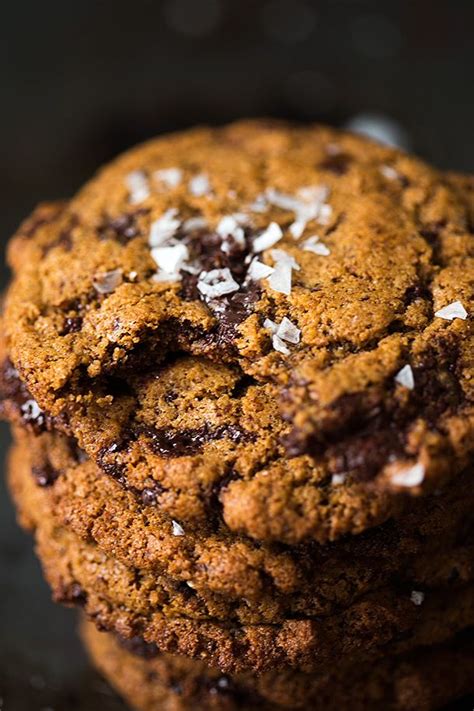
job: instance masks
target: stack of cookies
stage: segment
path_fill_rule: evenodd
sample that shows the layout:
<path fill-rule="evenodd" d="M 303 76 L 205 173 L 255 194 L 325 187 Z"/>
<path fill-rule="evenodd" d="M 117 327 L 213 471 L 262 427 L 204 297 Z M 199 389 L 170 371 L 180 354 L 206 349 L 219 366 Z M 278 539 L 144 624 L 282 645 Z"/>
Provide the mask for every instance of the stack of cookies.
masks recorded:
<path fill-rule="evenodd" d="M 14 274 L 2 314 L 2 412 L 13 424 L 15 442 L 10 455 L 9 480 L 22 525 L 34 532 L 38 553 L 55 599 L 84 609 L 84 640 L 96 664 L 137 710 L 180 709 L 431 710 L 474 690 L 474 336 L 474 178 L 440 173 L 406 154 L 328 129 L 260 121 L 192 131 L 149 142 L 107 166 L 69 202 L 40 205 L 11 241 L 8 257 Z"/>

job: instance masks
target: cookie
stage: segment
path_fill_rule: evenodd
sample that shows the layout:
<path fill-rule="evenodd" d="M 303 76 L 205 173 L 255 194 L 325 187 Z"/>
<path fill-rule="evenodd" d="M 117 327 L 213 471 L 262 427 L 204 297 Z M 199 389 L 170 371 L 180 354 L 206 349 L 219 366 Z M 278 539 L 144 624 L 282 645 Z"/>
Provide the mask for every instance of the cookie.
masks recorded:
<path fill-rule="evenodd" d="M 418 500 L 413 511 L 396 522 L 392 521 L 365 534 L 326 546 L 300 547 L 292 550 L 274 546 L 257 545 L 250 539 L 229 534 L 225 526 L 211 524 L 197 535 L 162 516 L 154 505 L 149 506 L 103 473 L 64 437 L 47 433 L 35 438 L 18 431 L 18 446 L 11 458 L 14 472 L 24 471 L 31 487 L 34 479 L 48 499 L 47 505 L 59 524 L 88 541 L 94 541 L 103 552 L 129 567 L 139 570 L 141 575 L 172 579 L 177 589 L 193 590 L 199 599 L 207 602 L 206 615 L 247 624 L 256 622 L 273 623 L 295 615 L 325 616 L 349 605 L 366 592 L 391 584 L 412 584 L 418 589 L 439 585 L 448 580 L 465 576 L 467 569 L 461 565 L 456 569 L 451 553 L 453 549 L 468 551 L 474 493 L 470 471 L 444 493 Z"/>
<path fill-rule="evenodd" d="M 388 658 L 375 664 L 360 663 L 351 667 L 336 667 L 329 674 L 317 676 L 293 672 L 284 674 L 268 673 L 262 676 L 242 675 L 233 678 L 205 667 L 198 662 L 168 655 L 154 655 L 154 650 L 138 639 L 132 643 L 124 643 L 110 635 L 99 633 L 92 624 L 82 624 L 82 635 L 88 651 L 96 666 L 137 711 L 176 711 L 194 708 L 213 709 L 225 711 L 262 709 L 273 710 L 289 708 L 309 711 L 350 709 L 366 711 L 383 709 L 405 711 L 430 711 L 473 691 L 474 653 L 472 641 L 458 640 L 446 646 L 420 650 L 397 658 Z"/>
<path fill-rule="evenodd" d="M 51 426 L 71 434 L 104 471 L 141 491 L 150 490 L 167 515 L 197 528 L 217 513 L 231 530 L 262 540 L 294 544 L 308 539 L 323 542 L 379 524 L 404 507 L 408 498 L 456 477 L 473 455 L 473 288 L 472 193 L 469 180 L 444 175 L 413 158 L 359 138 L 320 127 L 297 127 L 271 122 L 246 122 L 219 129 L 200 129 L 152 141 L 124 155 L 102 171 L 67 204 L 42 207 L 21 227 L 8 252 L 15 276 L 7 294 L 4 322 L 7 356 L 2 389 L 21 400 L 16 413 L 25 414 L 24 392 L 32 393 L 25 417 L 31 427 Z M 12 384 L 17 374 L 22 386 Z"/>
<path fill-rule="evenodd" d="M 273 462 L 275 447 L 282 449 L 280 440 L 285 427 L 278 415 L 274 386 L 270 384 L 240 388 L 234 372 L 224 365 L 208 364 L 202 359 L 186 356 L 149 373 L 131 375 L 137 397 L 131 397 L 129 390 L 117 391 L 112 398 L 102 388 L 91 393 L 85 416 L 74 414 L 64 421 L 64 415 L 52 416 L 42 410 L 23 386 L 10 362 L 5 360 L 3 371 L 4 413 L 36 433 L 49 429 L 63 431 L 78 438 L 79 444 L 106 474 L 156 506 L 165 514 L 199 533 L 211 518 L 227 518 L 221 501 L 238 477 L 237 471 L 246 471 L 250 477 L 262 462 L 267 462 L 278 480 L 275 495 L 276 509 L 267 513 L 277 526 L 284 524 L 285 517 L 293 518 L 292 505 L 280 509 L 285 498 L 281 496 L 286 474 L 297 480 L 310 475 L 318 483 L 295 518 L 321 542 L 338 538 L 346 531 L 356 532 L 380 522 L 396 509 L 396 503 L 389 507 L 389 497 L 383 492 L 374 492 L 355 481 L 334 483 L 327 473 L 312 465 L 308 457 Z M 201 444 L 207 440 L 209 427 L 220 436 L 200 450 Z M 170 429 L 167 423 L 178 414 L 181 429 Z M 293 538 L 293 524 L 288 526 L 288 539 Z M 182 382 L 188 383 L 186 390 L 178 393 Z"/>
<path fill-rule="evenodd" d="M 80 605 L 99 627 L 115 631 L 126 637 L 141 636 L 161 649 L 203 659 L 225 671 L 260 670 L 290 667 L 321 670 L 340 659 L 350 659 L 362 653 L 384 654 L 388 644 L 394 651 L 441 642 L 454 632 L 474 624 L 474 586 L 471 582 L 473 554 L 472 545 L 455 549 L 447 555 L 445 587 L 438 590 L 427 590 L 426 595 L 409 585 L 405 588 L 387 587 L 367 594 L 346 609 L 327 617 L 291 617 L 278 624 L 238 624 L 226 619 L 216 619 L 218 608 L 212 609 L 213 600 L 199 597 L 189 586 L 177 585 L 162 576 L 127 567 L 56 523 L 53 511 L 48 508 L 50 500 L 36 484 L 28 468 L 23 472 L 13 459 L 10 477 L 11 486 L 23 523 L 34 528 L 38 554 L 55 599 L 64 603 Z M 453 569 L 460 578 L 457 583 L 451 583 Z M 435 578 L 440 578 L 435 564 Z"/>

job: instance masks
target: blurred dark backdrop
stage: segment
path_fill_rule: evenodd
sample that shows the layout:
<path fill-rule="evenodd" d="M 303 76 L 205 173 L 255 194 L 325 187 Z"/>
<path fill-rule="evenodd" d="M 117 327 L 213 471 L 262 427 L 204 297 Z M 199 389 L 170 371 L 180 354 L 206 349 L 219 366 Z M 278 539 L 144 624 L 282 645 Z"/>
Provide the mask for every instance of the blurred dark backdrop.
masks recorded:
<path fill-rule="evenodd" d="M 111 1 L 19 0 L 1 5 L 0 46 L 2 80 L 0 201 L 1 246 L 37 201 L 68 196 L 103 162 L 127 147 L 155 134 L 203 122 L 219 123 L 241 116 L 270 115 L 343 124 L 371 125 L 444 168 L 474 171 L 474 142 L 470 141 L 474 118 L 474 96 L 472 92 L 474 5 L 472 0 L 160 0 Z M 115 710 L 123 707 L 89 671 L 74 636 L 72 614 L 51 605 L 27 539 L 16 529 L 12 510 L 2 489 L 0 499 L 0 708 L 9 711 Z M 4 451 L 8 434 L 3 426 L 1 444 Z M 2 287 L 7 275 L 4 267 L 1 273 Z"/>

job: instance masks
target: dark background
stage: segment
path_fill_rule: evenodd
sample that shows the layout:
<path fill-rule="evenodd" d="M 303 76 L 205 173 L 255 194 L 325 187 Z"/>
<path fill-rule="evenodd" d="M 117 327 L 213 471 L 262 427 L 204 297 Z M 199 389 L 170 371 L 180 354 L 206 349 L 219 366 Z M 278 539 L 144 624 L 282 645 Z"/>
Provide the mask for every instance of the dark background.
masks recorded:
<path fill-rule="evenodd" d="M 158 133 L 204 122 L 219 123 L 242 116 L 271 115 L 303 120 L 318 120 L 340 125 L 370 125 L 443 168 L 474 171 L 474 95 L 472 91 L 474 0 L 314 0 L 118 0 L 106 2 L 18 0 L 2 4 L 0 30 L 2 108 L 0 112 L 0 232 L 3 248 L 12 231 L 37 201 L 70 196 L 100 164 L 130 145 Z M 74 614 L 51 605 L 28 539 L 15 528 L 13 510 L 3 489 L 0 494 L 0 708 L 9 711 L 117 711 L 124 707 L 90 671 L 74 634 Z M 1 444 L 3 454 L 9 437 L 3 426 Z M 7 276 L 5 267 L 1 274 L 3 287 Z M 472 700 L 461 707 L 472 709 Z"/>

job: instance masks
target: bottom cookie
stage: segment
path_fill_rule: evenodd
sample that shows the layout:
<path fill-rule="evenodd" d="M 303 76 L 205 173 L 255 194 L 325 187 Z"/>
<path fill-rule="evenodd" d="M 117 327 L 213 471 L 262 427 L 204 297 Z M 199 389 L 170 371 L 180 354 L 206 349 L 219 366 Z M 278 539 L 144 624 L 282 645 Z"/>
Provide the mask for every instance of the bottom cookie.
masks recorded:
<path fill-rule="evenodd" d="M 89 653 L 96 666 L 136 711 L 194 711 L 198 710 L 221 711 L 280 711 L 284 709 L 304 709 L 308 711 L 381 711 L 432 711 L 474 691 L 474 634 L 466 633 L 449 644 L 428 648 L 421 648 L 412 653 L 394 658 L 387 658 L 374 664 L 367 661 L 331 669 L 328 673 L 316 676 L 299 672 L 269 673 L 258 676 L 247 674 L 230 677 L 207 667 L 204 663 L 181 657 L 158 653 L 155 647 L 138 640 L 124 642 L 109 634 L 99 632 L 92 623 L 82 622 L 82 635 Z"/>

